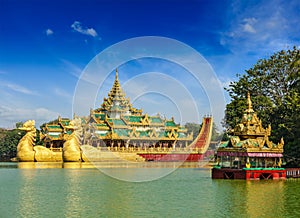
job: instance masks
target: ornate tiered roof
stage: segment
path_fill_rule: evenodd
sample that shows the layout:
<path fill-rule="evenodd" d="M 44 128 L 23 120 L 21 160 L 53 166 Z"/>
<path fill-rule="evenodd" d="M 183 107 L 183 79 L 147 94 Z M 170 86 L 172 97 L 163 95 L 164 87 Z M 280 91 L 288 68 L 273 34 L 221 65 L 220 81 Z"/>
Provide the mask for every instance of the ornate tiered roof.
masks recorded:
<path fill-rule="evenodd" d="M 90 111 L 90 115 L 87 121 L 89 123 L 89 127 L 92 127 L 96 136 L 102 139 L 120 139 L 124 140 L 133 139 L 147 140 L 184 141 L 192 141 L 192 134 L 187 134 L 187 129 L 175 123 L 173 118 L 168 120 L 162 117 L 158 114 L 150 117 L 147 113 L 143 114 L 141 109 L 134 108 L 130 102 L 130 98 L 127 98 L 121 87 L 118 76 L 118 70 L 116 70 L 115 80 L 107 98 L 104 98 L 100 108 Z"/>
<path fill-rule="evenodd" d="M 220 145 L 218 151 L 232 151 L 234 150 L 239 151 L 243 150 L 249 152 L 269 152 L 282 153 L 284 144 L 283 137 L 277 145 L 268 139 L 271 134 L 271 125 L 269 124 L 267 128 L 263 128 L 261 120 L 257 116 L 256 112 L 252 109 L 252 102 L 250 97 L 250 93 L 248 91 L 247 98 L 247 104 L 248 106 L 243 115 L 241 121 L 237 124 L 233 130 L 230 140 Z"/>
<path fill-rule="evenodd" d="M 108 94 L 108 98 L 104 98 L 104 100 L 101 106 L 102 107 L 97 110 L 101 111 L 110 115 L 110 117 L 118 117 L 122 114 L 133 114 L 140 115 L 143 111 L 132 107 L 131 103 L 129 98 L 126 98 L 126 96 L 121 87 L 118 77 L 118 70 L 116 70 L 115 80 L 113 86 Z"/>
<path fill-rule="evenodd" d="M 141 109 L 137 109 L 132 106 L 129 98 L 127 98 L 121 87 L 118 76 L 118 70 L 116 70 L 115 80 L 107 98 L 104 98 L 103 102 L 100 107 L 94 110 L 91 108 L 89 116 L 85 118 L 81 118 L 84 134 L 84 140 L 96 139 L 107 140 L 136 140 L 149 141 L 153 140 L 160 141 L 170 141 L 175 142 L 179 141 L 190 142 L 193 140 L 192 133 L 187 134 L 187 129 L 175 123 L 174 118 L 168 119 L 162 117 L 158 114 L 153 116 L 148 115 L 147 113 L 143 114 Z M 56 140 L 63 140 L 65 134 L 69 134 L 67 127 L 70 121 L 69 119 L 64 119 L 59 117 L 56 122 L 47 125 L 43 131 L 45 134 L 45 138 L 51 141 Z"/>
<path fill-rule="evenodd" d="M 42 130 L 41 136 L 45 138 L 46 142 L 47 140 L 49 141 L 62 140 L 64 139 L 63 136 L 65 133 L 69 134 L 69 133 L 66 128 L 67 125 L 68 127 L 70 120 L 71 119 L 65 118 L 61 118 L 59 115 L 58 119 L 53 122 L 46 124 L 44 128 Z"/>
<path fill-rule="evenodd" d="M 252 107 L 252 103 L 251 101 L 250 94 L 248 91 L 247 97 L 247 101 L 248 107 L 245 111 L 241 120 L 240 123 L 235 126 L 233 133 L 235 136 L 239 136 L 242 139 L 254 138 L 261 137 L 269 137 L 271 133 L 271 127 L 272 126 L 268 125 L 268 128 L 264 129 L 262 126 L 262 122 L 261 121 L 257 116 Z"/>

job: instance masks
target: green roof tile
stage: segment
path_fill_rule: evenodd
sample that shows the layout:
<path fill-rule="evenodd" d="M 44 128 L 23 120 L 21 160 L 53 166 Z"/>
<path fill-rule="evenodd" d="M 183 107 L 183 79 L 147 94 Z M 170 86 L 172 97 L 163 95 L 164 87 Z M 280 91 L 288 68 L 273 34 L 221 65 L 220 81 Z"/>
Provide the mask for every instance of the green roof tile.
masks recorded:
<path fill-rule="evenodd" d="M 95 118 L 102 120 L 106 119 L 105 118 L 105 114 L 98 114 L 96 113 L 94 114 Z"/>
<path fill-rule="evenodd" d="M 178 138 L 185 138 L 186 136 L 186 134 L 180 132 L 179 134 L 178 132 Z"/>
<path fill-rule="evenodd" d="M 148 137 L 148 132 L 146 131 L 136 131 L 139 132 L 139 136 L 141 137 L 145 137 L 143 136 Z"/>
<path fill-rule="evenodd" d="M 48 125 L 46 126 L 50 129 L 61 129 L 63 128 L 59 125 Z"/>
<path fill-rule="evenodd" d="M 129 130 L 125 129 L 114 129 L 114 132 L 119 136 L 129 136 Z"/>
<path fill-rule="evenodd" d="M 60 123 L 64 126 L 65 126 L 69 125 L 70 121 L 71 120 L 61 120 Z"/>
<path fill-rule="evenodd" d="M 228 146 L 229 142 L 230 141 L 226 141 L 222 143 L 221 143 L 219 147 L 224 148 L 226 148 Z"/>
<path fill-rule="evenodd" d="M 165 124 L 165 126 L 170 126 L 174 127 L 177 125 L 173 122 L 175 121 L 166 121 Z"/>
<path fill-rule="evenodd" d="M 157 117 L 150 117 L 149 119 L 151 123 L 162 123 L 163 122 L 161 118 Z"/>
<path fill-rule="evenodd" d="M 105 123 L 99 123 L 101 124 L 96 124 L 97 127 L 107 127 L 109 126 Z"/>
<path fill-rule="evenodd" d="M 115 125 L 126 125 L 124 121 L 120 119 L 111 119 L 112 123 Z"/>
<path fill-rule="evenodd" d="M 129 121 L 132 122 L 139 122 L 137 123 L 141 122 L 142 117 L 140 116 L 129 116 Z"/>

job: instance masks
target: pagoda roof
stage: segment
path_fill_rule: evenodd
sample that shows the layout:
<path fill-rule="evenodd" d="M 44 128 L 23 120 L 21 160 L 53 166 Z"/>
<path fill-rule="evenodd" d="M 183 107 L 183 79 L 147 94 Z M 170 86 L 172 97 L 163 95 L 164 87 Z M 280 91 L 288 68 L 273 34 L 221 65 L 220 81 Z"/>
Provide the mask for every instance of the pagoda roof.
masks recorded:
<path fill-rule="evenodd" d="M 160 124 L 164 122 L 159 116 L 151 116 L 153 117 L 149 117 L 149 121 L 154 124 L 155 123 Z"/>
<path fill-rule="evenodd" d="M 91 109 L 89 117 L 85 118 L 83 125 L 85 126 L 84 130 L 102 139 L 115 140 L 115 139 L 128 140 L 132 139 L 137 140 L 150 140 L 173 141 L 181 140 L 182 141 L 192 141 L 192 134 L 188 134 L 186 128 L 179 125 L 174 122 L 174 118 L 167 120 L 159 115 L 149 116 L 147 113 L 143 114 L 141 109 L 134 108 L 130 102 L 130 100 L 123 91 L 120 84 L 118 74 L 118 70 L 116 70 L 115 79 L 112 87 L 107 96 L 103 101 L 100 108 L 95 109 Z M 65 120 L 61 125 L 66 125 L 71 120 Z M 62 126 L 62 132 L 65 132 L 64 127 Z"/>
<path fill-rule="evenodd" d="M 93 114 L 95 118 L 100 120 L 104 120 L 105 116 L 105 114 L 103 113 L 95 113 Z"/>
<path fill-rule="evenodd" d="M 126 98 L 126 94 L 123 91 L 120 84 L 118 76 L 118 70 L 116 70 L 116 73 L 114 83 L 109 93 L 108 92 L 108 97 L 103 99 L 103 103 L 102 103 L 100 108 L 96 109 L 95 112 L 108 112 L 108 113 L 112 112 L 116 112 L 125 113 L 129 112 L 133 114 L 141 114 L 142 112 L 143 111 L 132 107 L 132 105 L 129 98 Z"/>
<path fill-rule="evenodd" d="M 261 137 L 267 137 L 271 135 L 271 127 L 272 126 L 268 125 L 267 129 L 263 128 L 261 120 L 258 117 L 256 113 L 253 109 L 252 106 L 252 102 L 250 97 L 250 93 L 248 91 L 247 96 L 247 102 L 248 106 L 246 110 L 245 110 L 241 120 L 240 119 L 240 123 L 237 124 L 233 130 L 233 135 L 238 136 L 242 139 L 252 138 Z"/>
<path fill-rule="evenodd" d="M 142 118 L 142 116 L 140 115 L 126 115 L 122 117 L 127 121 L 131 123 L 140 123 Z"/>
<path fill-rule="evenodd" d="M 252 109 L 252 102 L 250 97 L 250 93 L 248 91 L 247 96 L 247 104 L 248 106 L 243 115 L 241 121 L 237 124 L 233 130 L 232 135 L 229 141 L 224 142 L 219 145 L 218 151 L 229 151 L 233 150 L 238 152 L 242 150 L 249 152 L 264 152 L 266 151 L 271 152 L 282 153 L 284 144 L 283 137 L 277 145 L 268 139 L 271 134 L 271 127 L 272 126 L 268 125 L 267 129 L 263 128 L 261 120 L 257 116 L 256 112 Z"/>
<path fill-rule="evenodd" d="M 64 140 L 64 134 L 71 134 L 71 132 L 66 129 L 68 128 L 66 128 L 69 124 L 71 120 L 68 118 L 62 118 L 59 116 L 56 120 L 46 124 L 42 131 L 43 136 L 44 134 L 45 140 Z"/>
<path fill-rule="evenodd" d="M 179 126 L 175 123 L 173 118 L 171 120 L 167 120 L 165 123 L 165 126 L 170 127 L 175 127 Z"/>
<path fill-rule="evenodd" d="M 107 121 L 108 123 L 109 121 L 110 125 L 115 126 L 121 126 L 126 127 L 126 123 L 121 119 L 113 118 L 108 118 Z"/>
<path fill-rule="evenodd" d="M 47 132 L 57 132 L 57 131 L 61 132 L 65 130 L 65 127 L 69 125 L 70 121 L 70 119 L 66 118 L 61 118 L 59 115 L 58 119 L 50 123 L 47 123 L 45 126 L 45 127 L 44 131 Z"/>
<path fill-rule="evenodd" d="M 102 130 L 109 130 L 110 128 L 107 123 L 103 122 L 104 123 L 96 123 L 93 125 L 95 129 Z"/>
<path fill-rule="evenodd" d="M 62 130 L 63 129 L 62 126 L 54 124 L 47 124 L 46 127 L 50 130 Z"/>
<path fill-rule="evenodd" d="M 189 135 L 185 133 L 179 133 L 175 130 L 177 129 L 156 131 L 153 129 L 148 129 L 140 130 L 142 129 L 137 130 L 135 127 L 131 128 L 121 128 L 117 127 L 119 128 L 110 128 L 112 129 L 106 131 L 96 130 L 95 132 L 97 136 L 103 139 L 109 139 L 114 140 L 112 139 L 129 140 L 131 139 L 136 140 L 144 140 L 171 141 L 181 141 L 192 140 L 192 136 L 191 134 Z"/>

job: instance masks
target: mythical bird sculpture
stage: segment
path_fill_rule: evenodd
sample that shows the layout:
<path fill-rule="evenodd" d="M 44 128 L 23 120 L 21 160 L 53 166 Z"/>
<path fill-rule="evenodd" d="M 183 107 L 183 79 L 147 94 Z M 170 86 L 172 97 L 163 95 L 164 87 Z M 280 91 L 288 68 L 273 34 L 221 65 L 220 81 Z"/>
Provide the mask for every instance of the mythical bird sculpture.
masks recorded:
<path fill-rule="evenodd" d="M 33 120 L 29 120 L 25 122 L 22 127 L 18 128 L 21 130 L 27 131 L 26 132 L 26 133 L 21 139 L 18 144 L 17 149 L 17 157 L 19 161 L 26 162 L 34 162 L 34 158 L 35 152 L 33 147 L 35 144 L 36 138 L 36 134 L 35 121 Z"/>
<path fill-rule="evenodd" d="M 65 135 L 65 142 L 63 146 L 63 160 L 66 162 L 77 162 L 82 160 L 81 149 L 80 147 L 81 143 L 81 138 L 83 131 L 80 118 L 76 118 L 72 120 L 66 128 L 67 130 L 72 132 L 70 135 L 66 134 Z"/>
<path fill-rule="evenodd" d="M 57 161 L 61 160 L 61 158 L 57 158 L 55 153 L 47 148 L 43 146 L 37 145 L 39 146 L 35 146 L 36 138 L 36 134 L 35 121 L 33 120 L 28 120 L 19 129 L 22 130 L 26 131 L 26 133 L 19 142 L 17 149 L 17 157 L 20 162 L 48 162 Z"/>

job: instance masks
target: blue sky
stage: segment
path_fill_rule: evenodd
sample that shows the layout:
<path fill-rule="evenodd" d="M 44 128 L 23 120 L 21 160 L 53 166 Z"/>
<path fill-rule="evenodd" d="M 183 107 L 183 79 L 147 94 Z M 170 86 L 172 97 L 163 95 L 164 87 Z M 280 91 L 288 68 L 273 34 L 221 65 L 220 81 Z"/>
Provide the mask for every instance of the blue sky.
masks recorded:
<path fill-rule="evenodd" d="M 236 73 L 242 73 L 255 64 L 258 59 L 267 57 L 277 51 L 300 45 L 300 1 L 224 1 L 218 0 L 202 1 L 190 0 L 186 1 L 156 0 L 152 1 L 144 0 L 36 0 L 0 0 L 0 127 L 11 128 L 15 122 L 31 119 L 36 119 L 38 127 L 41 123 L 57 118 L 59 114 L 64 117 L 72 117 L 73 113 L 72 103 L 78 80 L 86 67 L 95 56 L 111 45 L 130 38 L 144 36 L 159 36 L 171 38 L 186 44 L 196 50 L 208 61 L 219 80 L 221 86 L 227 86 L 229 82 L 236 79 Z M 188 76 L 183 79 L 181 75 L 188 75 L 180 67 L 165 61 L 150 59 L 132 61 L 119 67 L 120 81 L 123 84 L 143 73 L 162 73 L 182 82 L 196 100 L 199 109 L 198 113 L 200 117 L 206 114 L 212 114 L 219 117 L 216 121 L 220 121 L 222 115 L 213 113 L 209 105 L 209 100 L 201 86 L 193 87 L 193 78 Z M 134 106 L 141 107 L 150 114 L 160 112 L 168 117 L 175 116 L 177 122 L 200 122 L 195 116 L 180 117 L 182 113 L 191 114 L 187 109 L 183 111 L 176 109 L 173 102 L 166 96 L 159 96 L 153 92 L 139 97 L 131 97 L 139 91 L 144 91 L 137 88 L 143 84 L 135 82 L 136 86 L 132 90 L 133 84 L 128 86 L 127 95 L 136 101 Z M 94 105 L 87 106 L 94 107 L 100 104 L 110 88 L 114 79 L 112 74 L 100 88 Z M 156 83 L 155 74 L 150 74 L 155 77 L 148 78 L 149 83 Z M 226 103 L 230 100 L 224 91 Z M 177 91 L 170 88 L 173 94 Z M 87 115 L 89 111 L 81 111 Z"/>

